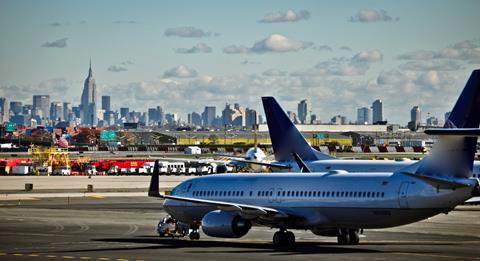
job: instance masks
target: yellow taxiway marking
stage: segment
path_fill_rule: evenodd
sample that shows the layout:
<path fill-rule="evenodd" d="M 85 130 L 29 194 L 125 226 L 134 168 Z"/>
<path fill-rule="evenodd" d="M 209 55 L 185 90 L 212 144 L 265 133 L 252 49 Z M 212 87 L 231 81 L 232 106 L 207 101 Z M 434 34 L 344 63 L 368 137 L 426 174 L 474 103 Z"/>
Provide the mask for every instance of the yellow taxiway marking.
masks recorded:
<path fill-rule="evenodd" d="M 127 259 L 116 259 L 116 261 L 130 261 Z"/>
<path fill-rule="evenodd" d="M 471 260 L 480 260 L 480 257 L 473 257 L 455 256 L 441 255 L 435 254 L 421 253 L 417 253 L 399 252 L 392 252 L 392 254 L 403 255 L 421 256 L 426 257 L 432 257 L 450 259 Z"/>
<path fill-rule="evenodd" d="M 0 201 L 16 201 L 21 200 L 19 201 L 34 200 L 40 200 L 40 199 L 32 197 L 19 197 L 13 196 L 10 196 L 6 197 L 0 197 Z"/>
<path fill-rule="evenodd" d="M 17 253 L 12 254 L 15 256 L 23 256 L 25 254 Z"/>
<path fill-rule="evenodd" d="M 104 197 L 106 196 L 93 195 L 87 197 L 91 198 L 100 199 L 106 198 Z"/>
<path fill-rule="evenodd" d="M 110 260 L 110 258 L 101 257 L 99 258 L 97 259 L 99 260 Z"/>
<path fill-rule="evenodd" d="M 28 256 L 33 257 L 37 257 L 40 255 L 36 254 L 30 254 Z"/>
<path fill-rule="evenodd" d="M 46 255 L 47 258 L 55 258 L 58 256 L 54 255 Z"/>
<path fill-rule="evenodd" d="M 78 259 L 85 260 L 91 260 L 91 257 L 81 257 Z"/>
<path fill-rule="evenodd" d="M 62 258 L 67 259 L 73 259 L 76 257 L 70 256 L 62 256 Z"/>
<path fill-rule="evenodd" d="M 0 256 L 5 256 L 7 254 L 5 253 L 0 253 Z"/>

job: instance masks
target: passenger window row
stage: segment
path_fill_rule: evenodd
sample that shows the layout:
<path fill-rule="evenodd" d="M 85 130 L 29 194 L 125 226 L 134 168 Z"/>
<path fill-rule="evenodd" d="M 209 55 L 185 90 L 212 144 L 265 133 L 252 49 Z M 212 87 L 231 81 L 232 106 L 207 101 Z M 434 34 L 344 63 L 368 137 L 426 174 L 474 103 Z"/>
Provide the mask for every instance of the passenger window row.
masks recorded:
<path fill-rule="evenodd" d="M 384 198 L 385 194 L 384 192 L 360 191 L 277 191 L 277 197 L 299 197 L 332 198 Z M 241 191 L 193 191 L 193 196 L 197 197 L 243 197 L 245 192 Z M 273 197 L 273 191 L 271 190 L 269 191 L 257 191 L 257 197 Z M 251 197 L 254 193 L 250 190 L 249 196 Z"/>

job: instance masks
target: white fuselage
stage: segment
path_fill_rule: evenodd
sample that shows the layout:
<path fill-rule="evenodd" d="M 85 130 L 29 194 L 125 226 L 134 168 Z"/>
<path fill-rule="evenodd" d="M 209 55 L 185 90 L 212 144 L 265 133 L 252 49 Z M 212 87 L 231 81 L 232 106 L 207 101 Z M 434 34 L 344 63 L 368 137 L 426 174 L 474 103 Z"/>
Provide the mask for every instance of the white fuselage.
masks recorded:
<path fill-rule="evenodd" d="M 400 169 L 418 162 L 417 160 L 411 160 L 407 159 L 403 160 L 354 160 L 332 159 L 326 159 L 328 160 L 305 161 L 305 164 L 309 167 L 312 172 L 326 172 L 332 170 L 344 170 L 350 172 L 394 172 L 400 170 Z M 290 165 L 292 167 L 290 170 L 292 172 L 299 172 L 299 167 L 295 161 L 291 161 L 287 162 L 274 162 L 277 163 L 282 163 L 286 165 Z M 480 161 L 475 161 L 473 168 L 473 176 L 479 176 L 480 172 Z M 282 171 L 284 172 L 289 170 L 282 169 L 275 169 L 276 172 Z"/>
<path fill-rule="evenodd" d="M 396 226 L 410 223 L 427 218 L 442 212 L 448 212 L 456 206 L 471 197 L 473 187 L 477 184 L 475 179 L 461 179 L 472 186 L 454 189 L 438 189 L 418 179 L 399 173 L 349 173 L 341 171 L 333 171 L 325 173 L 298 173 L 234 174 L 216 175 L 194 178 L 186 181 L 174 188 L 171 195 L 176 196 L 259 206 L 276 209 L 294 218 L 289 219 L 284 225 L 289 228 L 336 228 L 340 227 L 355 228 L 380 228 Z M 189 223 L 201 220 L 204 215 L 217 208 L 207 204 L 183 202 L 167 199 L 164 203 L 165 210 L 174 217 L 182 222 Z M 259 220 L 257 224 L 275 226 L 267 220 Z"/>

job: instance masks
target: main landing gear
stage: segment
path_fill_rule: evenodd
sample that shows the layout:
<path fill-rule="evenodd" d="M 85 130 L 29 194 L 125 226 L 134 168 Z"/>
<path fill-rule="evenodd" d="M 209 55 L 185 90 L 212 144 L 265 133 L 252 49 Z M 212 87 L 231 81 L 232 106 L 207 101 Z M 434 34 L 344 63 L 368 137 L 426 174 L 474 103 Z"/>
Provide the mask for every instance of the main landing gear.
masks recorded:
<path fill-rule="evenodd" d="M 190 240 L 199 240 L 200 238 L 199 228 L 199 224 L 198 223 L 194 223 L 190 225 L 190 231 L 189 236 Z"/>
<path fill-rule="evenodd" d="M 340 228 L 340 234 L 337 236 L 337 240 L 338 244 L 343 245 L 357 245 L 359 242 L 359 229 L 348 229 L 342 228 L 341 230 Z"/>
<path fill-rule="evenodd" d="M 283 230 L 277 231 L 279 232 L 274 233 L 273 240 L 273 245 L 276 247 L 281 247 L 292 246 L 295 242 L 295 237 L 293 233 L 282 229 Z"/>

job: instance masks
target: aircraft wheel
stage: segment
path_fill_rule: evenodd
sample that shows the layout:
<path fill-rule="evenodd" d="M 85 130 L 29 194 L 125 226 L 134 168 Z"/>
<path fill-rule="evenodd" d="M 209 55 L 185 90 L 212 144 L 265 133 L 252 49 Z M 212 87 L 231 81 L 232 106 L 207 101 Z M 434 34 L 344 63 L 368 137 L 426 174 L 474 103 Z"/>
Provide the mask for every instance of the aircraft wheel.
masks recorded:
<path fill-rule="evenodd" d="M 282 232 L 275 232 L 273 238 L 273 245 L 277 247 L 278 247 L 282 246 L 284 241 L 283 239 L 284 237 Z"/>
<path fill-rule="evenodd" d="M 350 229 L 348 235 L 349 233 L 349 244 L 351 245 L 355 245 L 359 244 L 359 239 L 360 241 L 359 234 L 359 230 L 357 229 Z"/>
<path fill-rule="evenodd" d="M 292 246 L 295 242 L 295 237 L 293 233 L 289 231 L 279 231 L 275 233 L 274 232 L 273 241 L 273 245 L 276 247 L 287 247 Z"/>
<path fill-rule="evenodd" d="M 295 245 L 295 236 L 292 231 L 287 231 L 285 234 L 287 245 L 292 246 L 294 243 Z"/>
<path fill-rule="evenodd" d="M 198 240 L 200 239 L 200 235 L 199 232 L 192 232 L 189 234 L 189 238 L 192 240 Z"/>
<path fill-rule="evenodd" d="M 338 244 L 342 245 L 346 245 L 349 244 L 350 240 L 348 230 L 346 229 L 342 229 L 341 228 L 340 233 L 337 237 L 337 240 Z"/>

